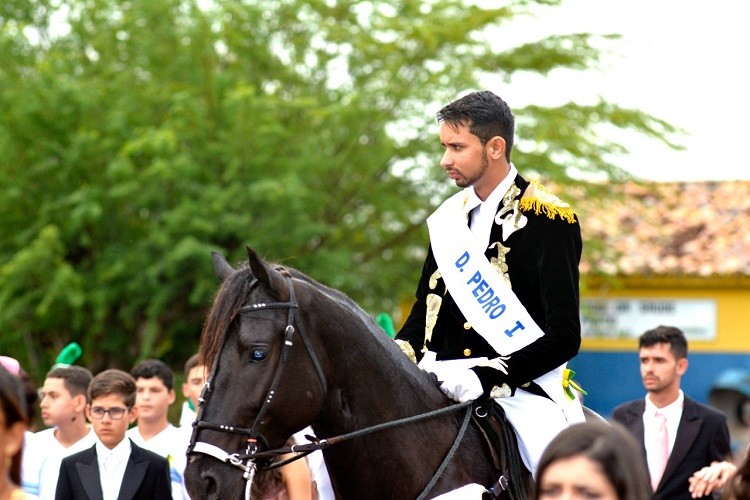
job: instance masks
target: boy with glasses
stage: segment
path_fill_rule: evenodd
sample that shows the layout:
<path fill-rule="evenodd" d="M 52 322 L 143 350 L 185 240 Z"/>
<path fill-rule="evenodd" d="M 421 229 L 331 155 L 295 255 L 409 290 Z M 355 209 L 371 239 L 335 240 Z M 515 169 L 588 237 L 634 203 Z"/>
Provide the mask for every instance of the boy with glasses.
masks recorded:
<path fill-rule="evenodd" d="M 99 374 L 91 381 L 88 391 L 89 403 L 86 408 L 86 414 L 97 437 L 96 443 L 90 448 L 62 460 L 55 498 L 59 500 L 77 500 L 100 499 L 104 500 L 165 499 L 171 496 L 168 460 L 140 447 L 125 437 L 128 426 L 138 417 L 135 406 L 136 390 L 135 381 L 131 375 L 120 370 L 110 369 Z"/>

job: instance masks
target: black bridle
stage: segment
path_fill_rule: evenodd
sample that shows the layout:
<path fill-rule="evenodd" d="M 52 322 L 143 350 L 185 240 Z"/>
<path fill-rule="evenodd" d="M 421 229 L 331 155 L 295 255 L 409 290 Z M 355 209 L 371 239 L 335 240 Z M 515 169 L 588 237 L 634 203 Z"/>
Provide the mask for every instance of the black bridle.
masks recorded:
<path fill-rule="evenodd" d="M 299 311 L 291 275 L 282 268 L 282 273 L 286 279 L 289 291 L 289 301 L 251 304 L 242 306 L 237 313 L 271 309 L 288 309 L 287 324 L 285 328 L 282 352 L 266 397 L 251 427 L 247 428 L 212 422 L 203 419 L 203 414 L 211 395 L 218 366 L 218 359 L 213 361 L 210 374 L 199 398 L 199 407 L 187 453 L 202 453 L 237 467 L 243 471 L 243 478 L 246 482 L 244 499 L 249 500 L 251 488 L 257 468 L 256 460 L 260 459 L 264 460 L 290 453 L 296 453 L 296 457 L 264 467 L 264 469 L 276 468 L 313 452 L 352 438 L 405 424 L 427 419 L 464 408 L 467 410 L 457 437 L 451 448 L 418 499 L 423 499 L 437 482 L 449 462 L 455 453 L 469 423 L 472 402 L 461 403 L 422 414 L 376 425 L 359 431 L 315 441 L 309 444 L 297 445 L 262 452 L 257 450 L 259 441 L 267 448 L 268 442 L 260 431 L 260 422 L 273 400 L 293 342 L 294 332 L 298 331 L 317 373 L 325 398 L 327 394 L 327 383 L 319 361 L 306 333 Z M 245 436 L 248 443 L 244 452 L 229 453 L 217 446 L 197 440 L 199 429 L 208 429 Z M 257 278 L 253 278 L 249 290 L 258 284 Z M 223 342 L 226 342 L 226 333 Z"/>
<path fill-rule="evenodd" d="M 240 308 L 238 314 L 246 312 L 273 309 L 287 309 L 287 326 L 285 327 L 282 351 L 270 387 L 259 412 L 250 428 L 212 422 L 203 419 L 204 410 L 208 403 L 218 367 L 218 360 L 214 361 L 211 372 L 199 398 L 199 408 L 187 453 L 203 453 L 236 466 L 243 470 L 243 478 L 247 481 L 246 496 L 249 500 L 249 492 L 257 468 L 255 461 L 258 457 L 258 442 L 267 447 L 268 441 L 260 431 L 260 423 L 274 398 L 292 346 L 296 323 L 300 335 L 315 369 L 322 388 L 324 397 L 327 393 L 327 384 L 320 364 L 307 335 L 300 317 L 291 275 L 285 273 L 289 291 L 289 300 L 285 302 L 272 302 L 247 305 Z M 242 435 L 246 437 L 247 446 L 244 453 L 229 453 L 214 445 L 197 440 L 199 429 L 208 429 Z M 247 289 L 252 290 L 259 282 L 254 278 Z"/>

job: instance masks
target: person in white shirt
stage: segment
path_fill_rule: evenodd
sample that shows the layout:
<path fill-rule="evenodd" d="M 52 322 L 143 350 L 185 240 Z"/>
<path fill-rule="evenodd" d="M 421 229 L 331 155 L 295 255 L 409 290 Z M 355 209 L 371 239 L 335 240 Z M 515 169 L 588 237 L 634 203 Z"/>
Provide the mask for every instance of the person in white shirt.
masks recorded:
<path fill-rule="evenodd" d="M 173 371 L 165 362 L 155 359 L 147 359 L 134 366 L 131 371 L 136 385 L 136 394 L 135 405 L 138 411 L 137 425 L 127 431 L 127 436 L 137 445 L 168 459 L 170 466 L 170 474 L 172 486 L 172 499 L 181 500 L 189 498 L 185 489 L 183 477 L 186 461 L 185 456 L 187 445 L 182 433 L 168 421 L 168 409 L 176 400 Z"/>
<path fill-rule="evenodd" d="M 31 434 L 25 445 L 22 469 L 22 490 L 45 500 L 54 500 L 60 466 L 63 458 L 91 447 L 95 441 L 95 434 L 87 424 L 85 413 L 87 401 L 87 390 L 93 376 L 89 370 L 79 366 L 56 367 L 48 373 L 43 385 L 39 392 L 42 423 L 50 428 Z"/>
<path fill-rule="evenodd" d="M 56 500 L 120 500 L 125 499 L 162 500 L 171 496 L 169 465 L 166 459 L 153 452 L 141 448 L 126 437 L 127 428 L 137 417 L 139 411 L 135 407 L 135 382 L 132 376 L 120 370 L 110 369 L 98 374 L 91 382 L 88 393 L 90 403 L 86 408 L 86 415 L 90 421 L 97 438 L 94 445 L 85 450 L 62 459 L 55 496 Z"/>

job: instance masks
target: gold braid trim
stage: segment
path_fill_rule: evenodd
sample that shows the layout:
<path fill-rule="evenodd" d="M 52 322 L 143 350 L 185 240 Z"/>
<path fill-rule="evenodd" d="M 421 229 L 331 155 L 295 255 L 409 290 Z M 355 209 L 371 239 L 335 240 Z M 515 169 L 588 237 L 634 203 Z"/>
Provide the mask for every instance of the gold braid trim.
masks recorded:
<path fill-rule="evenodd" d="M 409 342 L 403 340 L 397 339 L 395 341 L 404 354 L 406 354 L 409 359 L 416 364 L 417 363 L 415 351 Z"/>
<path fill-rule="evenodd" d="M 544 213 L 548 218 L 553 219 L 557 216 L 571 224 L 575 223 L 575 213 L 569 204 L 561 200 L 541 185 L 538 177 L 533 177 L 531 180 L 520 201 L 520 209 L 523 211 L 533 211 L 538 215 Z"/>

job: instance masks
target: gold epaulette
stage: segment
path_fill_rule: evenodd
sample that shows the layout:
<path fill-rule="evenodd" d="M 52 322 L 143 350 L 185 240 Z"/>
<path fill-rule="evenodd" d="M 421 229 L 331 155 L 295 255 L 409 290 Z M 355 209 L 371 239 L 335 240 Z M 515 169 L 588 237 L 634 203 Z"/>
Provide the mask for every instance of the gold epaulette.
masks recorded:
<path fill-rule="evenodd" d="M 541 185 L 538 177 L 535 176 L 531 178 L 530 183 L 520 200 L 520 209 L 523 211 L 529 211 L 533 210 L 536 214 L 545 214 L 548 218 L 553 219 L 558 215 L 564 220 L 572 224 L 576 221 L 574 212 L 570 205 L 553 194 Z"/>

